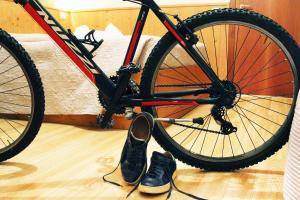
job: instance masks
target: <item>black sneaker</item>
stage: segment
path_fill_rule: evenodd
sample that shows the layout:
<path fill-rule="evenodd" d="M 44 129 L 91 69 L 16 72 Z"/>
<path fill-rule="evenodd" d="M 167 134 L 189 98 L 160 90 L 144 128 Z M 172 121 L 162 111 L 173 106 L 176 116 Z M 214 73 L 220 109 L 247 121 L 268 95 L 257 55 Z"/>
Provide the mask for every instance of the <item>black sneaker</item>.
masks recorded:
<path fill-rule="evenodd" d="M 138 190 L 143 193 L 152 194 L 160 194 L 168 192 L 169 193 L 167 197 L 168 200 L 171 196 L 172 189 L 173 185 L 175 189 L 181 193 L 186 195 L 192 198 L 200 200 L 203 200 L 203 198 L 198 197 L 188 193 L 182 191 L 177 188 L 173 181 L 176 177 L 176 168 L 177 168 L 175 159 L 171 153 L 167 152 L 163 154 L 158 152 L 153 152 L 153 154 L 151 160 L 151 164 L 148 171 L 147 172 L 142 178 L 138 187 Z"/>
<path fill-rule="evenodd" d="M 171 181 L 173 177 L 173 180 L 176 176 L 175 172 L 177 167 L 176 164 L 175 160 L 171 154 L 167 152 L 164 154 L 162 154 L 158 152 L 153 152 L 151 160 L 151 164 L 148 171 L 143 178 L 138 188 L 140 192 L 151 194 L 159 194 L 168 192 L 171 186 Z"/>
<path fill-rule="evenodd" d="M 148 143 L 151 137 L 152 132 L 154 124 L 153 117 L 148 113 L 140 113 L 134 118 L 128 131 L 128 136 L 122 152 L 121 158 L 120 162 L 122 175 L 125 182 L 129 184 L 137 184 L 141 178 L 145 173 L 147 169 L 147 155 L 146 155 Z"/>

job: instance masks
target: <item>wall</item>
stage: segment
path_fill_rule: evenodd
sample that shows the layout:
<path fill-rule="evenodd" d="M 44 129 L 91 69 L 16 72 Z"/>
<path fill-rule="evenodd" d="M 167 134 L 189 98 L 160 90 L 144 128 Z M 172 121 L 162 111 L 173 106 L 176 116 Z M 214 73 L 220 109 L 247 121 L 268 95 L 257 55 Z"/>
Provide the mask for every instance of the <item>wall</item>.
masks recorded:
<path fill-rule="evenodd" d="M 43 31 L 32 19 L 27 13 L 20 5 L 16 4 L 12 1 L 2 0 L 0 0 L 0 11 L 1 15 L 0 22 L 0 28 L 1 28 L 9 32 L 16 33 L 43 33 Z M 65 19 L 60 18 L 61 13 L 62 12 L 57 9 L 49 8 L 49 12 L 51 12 L 56 19 L 64 26 L 66 27 L 70 27 L 70 13 L 68 12 L 63 12 L 65 17 Z"/>
<path fill-rule="evenodd" d="M 125 2 L 121 0 L 87 0 L 83 2 L 82 0 L 40 0 L 45 6 L 57 8 L 61 10 L 74 11 L 82 10 L 101 9 L 113 8 L 138 7 L 138 5 L 130 2 Z M 229 3 L 229 0 L 175 0 L 155 0 L 156 3 L 162 6 L 167 5 L 194 5 L 205 4 L 205 5 Z"/>
<path fill-rule="evenodd" d="M 94 29 L 103 29 L 110 23 L 114 24 L 125 34 L 131 34 L 138 14 L 138 7 L 108 8 L 104 8 L 87 11 L 61 11 L 54 7 L 54 1 L 43 0 L 50 13 L 66 28 L 70 28 L 74 31 L 76 27 L 85 24 Z M 12 1 L 4 0 L 0 0 L 0 12 L 2 16 L 0 19 L 0 28 L 1 28 L 9 32 L 18 33 L 44 33 L 41 29 L 24 10 L 21 6 L 16 4 Z M 183 19 L 193 14 L 218 7 L 228 7 L 228 3 L 223 2 L 227 0 L 217 0 L 218 2 L 210 0 L 209 5 L 205 4 L 185 5 L 168 5 L 162 6 L 163 10 L 170 13 L 178 13 Z M 160 23 L 153 14 L 151 11 L 143 34 L 148 34 L 160 36 L 166 32 L 165 28 Z M 119 2 L 122 0 L 110 0 L 113 2 Z M 103 2 L 107 7 L 110 1 L 106 1 L 106 4 Z M 111 3 L 110 6 L 115 3 Z M 61 18 L 63 14 L 64 18 Z M 204 1 L 208 0 L 201 0 Z"/>
<path fill-rule="evenodd" d="M 88 25 L 90 28 L 103 30 L 109 23 L 113 23 L 116 26 L 125 34 L 132 34 L 133 29 L 139 12 L 138 8 L 116 8 L 112 9 L 102 9 L 91 11 L 77 11 L 71 12 L 70 18 L 71 22 L 72 30 L 81 25 Z M 221 3 L 223 4 L 207 5 L 197 5 L 191 6 L 185 5 L 177 6 L 179 5 L 167 6 L 162 7 L 165 12 L 176 14 L 177 12 L 181 18 L 184 19 L 194 14 L 207 10 L 216 8 L 229 7 L 228 3 Z M 147 20 L 143 34 L 150 35 L 162 36 L 166 31 L 165 27 L 161 23 L 151 11 Z"/>

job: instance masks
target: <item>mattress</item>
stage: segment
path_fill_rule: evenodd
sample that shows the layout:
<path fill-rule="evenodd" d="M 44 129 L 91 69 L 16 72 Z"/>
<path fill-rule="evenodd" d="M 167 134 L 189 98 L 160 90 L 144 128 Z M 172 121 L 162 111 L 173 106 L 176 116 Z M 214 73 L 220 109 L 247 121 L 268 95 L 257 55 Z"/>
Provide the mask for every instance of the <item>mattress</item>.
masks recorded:
<path fill-rule="evenodd" d="M 97 89 L 78 69 L 74 64 L 56 45 L 46 34 L 12 34 L 26 50 L 30 55 L 37 67 L 41 76 L 45 93 L 46 107 L 45 114 L 52 115 L 96 115 L 100 113 L 102 108 L 98 101 Z M 118 37 L 105 38 L 104 42 L 101 46 L 95 53 L 94 61 L 100 66 L 102 70 L 110 76 L 115 75 L 117 70 L 121 67 L 131 38 L 130 36 L 122 36 Z M 139 63 L 144 66 L 149 55 L 160 38 L 152 36 L 142 36 L 134 59 L 134 63 Z M 193 64 L 193 62 L 178 44 L 173 50 L 173 54 L 182 58 L 183 58 L 185 65 Z M 178 62 L 168 58 L 167 59 L 174 67 L 179 66 Z M 203 44 L 199 44 L 199 49 L 204 49 Z"/>

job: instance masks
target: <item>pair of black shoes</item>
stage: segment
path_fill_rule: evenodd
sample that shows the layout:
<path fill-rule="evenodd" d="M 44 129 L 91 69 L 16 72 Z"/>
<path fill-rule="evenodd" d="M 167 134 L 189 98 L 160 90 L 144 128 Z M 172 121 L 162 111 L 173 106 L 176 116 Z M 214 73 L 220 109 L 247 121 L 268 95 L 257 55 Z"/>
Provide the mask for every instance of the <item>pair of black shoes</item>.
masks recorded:
<path fill-rule="evenodd" d="M 154 119 L 149 113 L 141 113 L 134 118 L 129 129 L 128 134 L 122 153 L 120 163 L 123 180 L 127 183 L 135 186 L 128 196 L 137 189 L 142 193 L 153 194 L 160 194 L 164 193 L 169 192 L 168 199 L 171 195 L 173 185 L 178 191 L 191 197 L 197 199 L 202 199 L 182 191 L 177 188 L 172 180 L 175 178 L 176 167 L 177 168 L 175 160 L 171 153 L 167 152 L 163 154 L 158 152 L 153 152 L 151 159 L 151 163 L 149 168 L 147 172 L 147 147 L 151 137 L 154 125 Z M 107 181 L 104 176 L 105 181 L 118 185 L 120 185 L 113 182 Z"/>

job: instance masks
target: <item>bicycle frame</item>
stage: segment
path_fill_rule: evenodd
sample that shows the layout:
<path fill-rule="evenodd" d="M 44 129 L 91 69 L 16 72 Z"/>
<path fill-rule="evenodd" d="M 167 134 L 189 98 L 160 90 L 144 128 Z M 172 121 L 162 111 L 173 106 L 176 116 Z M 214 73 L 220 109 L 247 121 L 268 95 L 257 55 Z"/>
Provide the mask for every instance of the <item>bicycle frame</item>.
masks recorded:
<path fill-rule="evenodd" d="M 21 4 L 24 8 L 32 17 L 47 33 L 57 44 L 88 78 L 93 84 L 97 86 L 106 99 L 110 99 L 114 96 L 118 89 L 116 86 L 93 60 L 93 57 L 71 32 L 70 30 L 66 31 L 42 5 L 38 0 L 15 0 L 15 2 Z M 132 62 L 148 15 L 149 10 L 151 9 L 167 29 L 194 60 L 202 70 L 220 90 L 224 91 L 223 87 L 221 82 L 214 72 L 201 56 L 200 57 L 193 47 L 193 43 L 183 36 L 186 33 L 181 33 L 168 17 L 164 13 L 160 12 L 160 7 L 152 0 L 141 0 L 142 4 L 140 11 L 128 49 L 126 55 L 123 66 L 125 67 Z M 179 98 L 185 96 L 199 94 L 208 94 L 211 90 L 208 88 L 204 88 L 200 89 L 168 93 L 161 93 L 153 95 L 150 99 L 144 99 L 131 96 L 122 96 L 119 104 L 125 107 L 144 106 L 184 105 L 215 104 L 220 98 L 214 98 L 200 99 L 196 100 Z"/>

